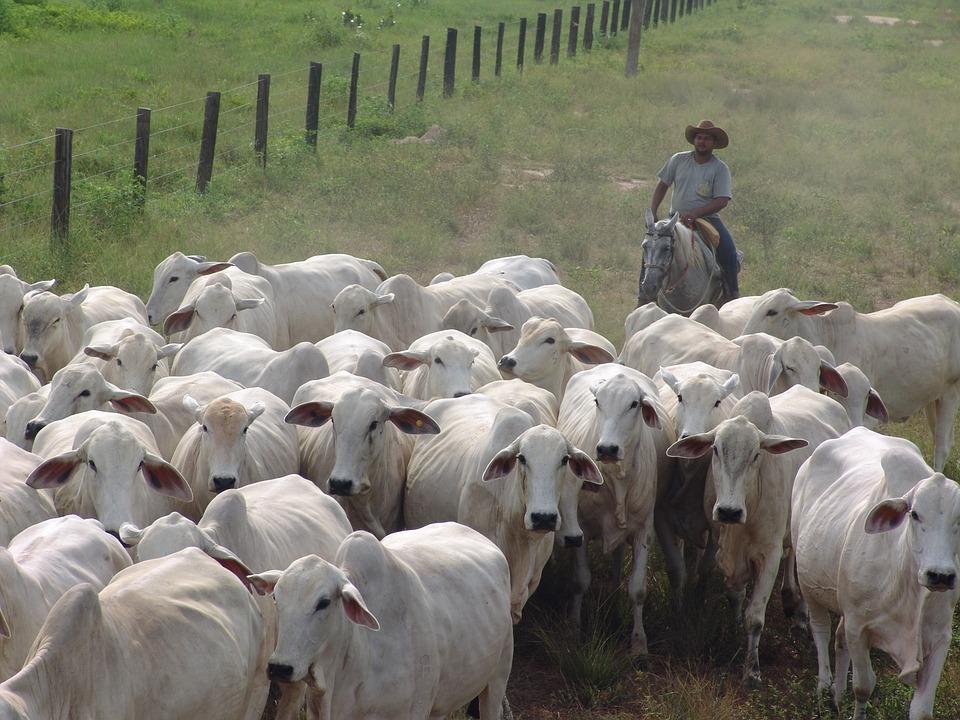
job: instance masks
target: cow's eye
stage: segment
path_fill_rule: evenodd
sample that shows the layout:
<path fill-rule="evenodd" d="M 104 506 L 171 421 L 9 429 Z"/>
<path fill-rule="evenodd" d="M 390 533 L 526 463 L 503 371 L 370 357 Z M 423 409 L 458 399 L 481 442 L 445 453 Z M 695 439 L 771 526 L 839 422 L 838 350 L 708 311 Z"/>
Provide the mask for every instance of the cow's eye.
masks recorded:
<path fill-rule="evenodd" d="M 543 341 L 547 344 L 555 344 L 556 341 L 555 338 L 549 337 Z"/>
<path fill-rule="evenodd" d="M 89 390 L 85 389 L 79 393 L 78 397 L 89 397 L 91 394 Z"/>
<path fill-rule="evenodd" d="M 598 407 L 599 407 L 599 402 L 598 398 L 594 398 L 595 405 Z"/>
<path fill-rule="evenodd" d="M 97 468 L 95 462 L 92 460 L 88 460 L 87 464 L 88 464 L 89 468 L 94 472 L 97 472 Z"/>
<path fill-rule="evenodd" d="M 378 420 L 373 420 L 368 428 L 368 432 L 372 433 L 373 432 L 377 429 L 378 425 Z"/>
<path fill-rule="evenodd" d="M 471 328 L 470 333 L 471 336 L 475 336 L 477 332 L 477 328 L 475 327 L 473 328 Z"/>
<path fill-rule="evenodd" d="M 524 455 L 522 454 L 518 454 L 517 457 L 517 461 L 522 465 L 526 465 L 526 459 Z"/>
<path fill-rule="evenodd" d="M 357 316 L 360 316 L 365 314 L 365 309 L 362 309 L 358 311 Z"/>
<path fill-rule="evenodd" d="M 910 514 L 911 518 L 915 521 L 919 521 L 920 520 L 919 516 L 917 512 L 913 510 L 911 510 Z"/>
<path fill-rule="evenodd" d="M 772 317 L 777 315 L 778 311 L 773 309 L 766 311 L 766 317 Z"/>
<path fill-rule="evenodd" d="M 118 357 L 116 360 L 118 367 L 122 366 L 122 362 L 120 358 Z"/>
<path fill-rule="evenodd" d="M 245 427 L 244 427 L 242 432 L 244 435 L 247 434 L 249 427 L 249 426 Z"/>
<path fill-rule="evenodd" d="M 567 465 L 569 460 L 569 456 L 565 455 L 566 456 L 563 456 L 561 460 L 561 464 L 562 466 L 566 466 Z"/>
<path fill-rule="evenodd" d="M 721 400 L 718 399 L 715 403 L 714 406 L 714 408 L 719 408 L 720 404 L 721 404 Z"/>
<path fill-rule="evenodd" d="M 678 394 L 677 397 L 679 403 L 682 403 L 683 401 L 682 394 Z"/>
<path fill-rule="evenodd" d="M 327 608 L 330 604 L 330 599 L 327 597 L 321 597 L 318 601 L 316 605 L 315 611 L 319 611 Z"/>
<path fill-rule="evenodd" d="M 753 462 L 757 462 L 760 457 L 760 452 L 756 453 L 753 459 Z"/>
<path fill-rule="evenodd" d="M 718 450 L 716 446 L 715 445 L 712 449 L 713 454 L 714 456 L 718 456 L 719 455 Z"/>
<path fill-rule="evenodd" d="M 638 400 L 633 400 L 630 405 L 630 409 L 634 409 L 638 408 L 639 404 Z"/>
<path fill-rule="evenodd" d="M 151 368 L 152 371 L 156 371 L 158 368 L 158 363 L 154 363 Z"/>
<path fill-rule="evenodd" d="M 206 433 L 208 430 L 207 426 L 204 424 L 200 427 L 202 427 L 202 431 Z"/>
<path fill-rule="evenodd" d="M 438 365 L 442 365 L 443 364 L 442 360 L 438 357 L 439 358 L 435 358 L 434 363 Z"/>

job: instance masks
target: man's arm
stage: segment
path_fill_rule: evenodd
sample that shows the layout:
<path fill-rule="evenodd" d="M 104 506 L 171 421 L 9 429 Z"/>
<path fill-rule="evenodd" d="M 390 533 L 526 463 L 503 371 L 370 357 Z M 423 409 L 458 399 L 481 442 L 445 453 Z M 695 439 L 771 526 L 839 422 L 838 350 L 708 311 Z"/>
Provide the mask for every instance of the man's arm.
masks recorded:
<path fill-rule="evenodd" d="M 717 197 L 705 206 L 682 213 L 679 220 L 684 224 L 690 226 L 696 218 L 709 216 L 718 212 L 726 207 L 729 202 L 730 198 L 726 197 Z"/>
<path fill-rule="evenodd" d="M 652 195 L 651 208 L 655 222 L 658 218 L 657 217 L 658 209 L 666 195 L 669 185 L 660 179 Z"/>

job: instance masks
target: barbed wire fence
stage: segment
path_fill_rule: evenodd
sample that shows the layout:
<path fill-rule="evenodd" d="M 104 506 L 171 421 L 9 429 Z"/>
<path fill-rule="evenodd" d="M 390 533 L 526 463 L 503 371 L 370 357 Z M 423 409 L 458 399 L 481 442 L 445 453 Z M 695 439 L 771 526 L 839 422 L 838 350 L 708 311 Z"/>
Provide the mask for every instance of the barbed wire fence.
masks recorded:
<path fill-rule="evenodd" d="M 358 121 L 359 99 L 381 98 L 390 114 L 396 109 L 399 83 L 420 103 L 429 90 L 450 99 L 466 66 L 471 83 L 480 83 L 482 67 L 495 80 L 510 72 L 520 76 L 527 65 L 558 65 L 564 51 L 563 36 L 566 31 L 565 56 L 609 47 L 611 39 L 631 28 L 630 51 L 638 49 L 640 31 L 672 23 L 714 4 L 714 0 L 605 0 L 595 3 L 499 22 L 489 30 L 477 21 L 467 33 L 448 27 L 440 59 L 442 66 L 431 74 L 431 55 L 438 52 L 429 35 L 422 36 L 420 48 L 404 50 L 397 44 L 381 50 L 357 52 L 347 62 L 299 64 L 229 88 L 157 108 L 139 107 L 135 113 L 77 128 L 57 128 L 52 134 L 0 148 L 0 237 L 40 229 L 48 221 L 53 242 L 65 242 L 69 237 L 71 216 L 97 209 L 99 185 L 127 174 L 133 202 L 142 208 L 149 193 L 186 189 L 183 182 L 194 173 L 196 193 L 206 193 L 216 165 L 239 170 L 255 163 L 265 171 L 268 163 L 270 141 L 301 134 L 306 147 L 316 149 L 320 131 L 353 131 Z M 361 87 L 361 67 L 382 65 L 389 55 L 387 80 Z M 134 132 L 123 140 L 97 144 L 105 128 L 129 124 Z M 417 65 L 416 71 L 400 73 L 400 62 Z M 42 159 L 52 144 L 53 159 Z M 631 73 L 628 50 L 627 75 Z"/>

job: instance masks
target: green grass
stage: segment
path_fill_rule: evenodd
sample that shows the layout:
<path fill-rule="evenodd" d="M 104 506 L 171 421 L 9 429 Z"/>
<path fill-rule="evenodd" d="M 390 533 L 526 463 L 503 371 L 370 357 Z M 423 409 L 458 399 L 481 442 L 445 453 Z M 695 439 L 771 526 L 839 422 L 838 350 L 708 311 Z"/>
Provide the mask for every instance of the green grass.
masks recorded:
<path fill-rule="evenodd" d="M 152 182 L 142 215 L 125 179 L 133 145 L 96 149 L 132 139 L 133 119 L 77 133 L 71 242 L 50 249 L 48 196 L 0 210 L 0 261 L 14 265 L 29 280 L 58 276 L 67 292 L 86 282 L 117 284 L 147 296 L 153 265 L 175 249 L 223 258 L 249 248 L 271 263 L 334 250 L 375 258 L 391 272 L 407 272 L 424 281 L 440 270 L 467 271 L 491 256 L 516 252 L 547 255 L 562 268 L 565 281 L 591 302 L 601 332 L 619 344 L 623 319 L 634 303 L 641 221 L 651 187 L 624 191 L 614 180 L 651 180 L 670 153 L 683 149 L 682 126 L 708 117 L 727 128 L 733 143 L 722 155 L 733 169 L 735 199 L 724 215 L 747 259 L 741 283 L 745 294 L 787 285 L 806 297 L 849 300 L 862 311 L 885 307 L 902 298 L 934 292 L 960 295 L 960 155 L 955 149 L 960 38 L 960 11 L 935 0 L 895 1 L 722 0 L 705 11 L 644 35 L 640 77 L 623 79 L 623 36 L 554 68 L 532 65 L 532 33 L 522 77 L 513 68 L 515 29 L 508 30 L 504 78 L 492 78 L 493 21 L 552 11 L 556 4 L 540 0 L 353 1 L 349 7 L 366 20 L 360 31 L 338 19 L 348 3 L 113 0 L 26 5 L 0 1 L 0 149 L 50 134 L 54 126 L 82 127 L 133 115 L 138 105 L 160 107 L 197 100 L 153 115 L 151 178 L 185 167 L 186 171 Z M 584 646 L 562 642 L 562 578 L 546 579 L 518 632 L 518 650 L 511 690 L 518 718 L 727 718 L 743 720 L 814 717 L 815 656 L 809 642 L 789 638 L 774 598 L 760 650 L 766 686 L 753 692 L 739 685 L 742 639 L 731 626 L 721 589 L 712 584 L 685 618 L 670 610 L 662 566 L 653 562 L 646 615 L 652 662 L 645 673 L 620 664 L 627 647 L 620 586 L 599 581 L 585 605 L 609 610 L 608 621 L 592 624 Z M 272 71 L 269 165 L 264 173 L 252 163 L 252 85 L 225 94 L 212 187 L 204 198 L 192 191 L 205 91 L 234 88 Z M 49 188 L 49 168 L 14 174 L 50 161 L 50 141 L 0 153 L 0 203 Z M 323 125 L 315 155 L 301 143 L 306 65 L 324 60 Z M 907 696 L 888 664 L 882 664 L 871 718 L 903 718 Z M 460 27 L 459 81 L 455 99 L 438 97 L 444 28 Z M 345 68 L 357 48 L 363 52 L 360 115 L 354 132 L 344 130 Z M 937 717 L 960 716 L 960 660 L 954 647 L 938 692 Z M 432 35 L 431 76 L 425 103 L 413 104 L 415 60 L 423 32 Z M 397 112 L 389 113 L 384 101 L 388 48 L 395 41 L 403 46 Z M 478 20 L 486 30 L 482 82 L 468 82 L 470 28 Z M 423 132 L 435 122 L 446 131 L 440 144 L 395 145 L 390 140 Z M 931 450 L 926 423 L 918 418 L 889 428 Z M 864 13 L 920 20 L 920 26 L 872 27 Z M 840 13 L 857 16 L 848 26 L 832 21 Z M 528 170 L 551 171 L 538 180 Z"/>

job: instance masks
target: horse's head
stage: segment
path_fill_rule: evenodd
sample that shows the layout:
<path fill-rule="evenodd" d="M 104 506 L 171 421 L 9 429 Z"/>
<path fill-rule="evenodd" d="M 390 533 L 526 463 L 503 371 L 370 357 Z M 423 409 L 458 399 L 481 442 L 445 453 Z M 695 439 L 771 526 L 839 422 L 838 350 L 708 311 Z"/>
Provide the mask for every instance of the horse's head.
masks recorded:
<path fill-rule="evenodd" d="M 679 218 L 679 214 L 674 214 L 671 218 L 655 221 L 651 210 L 647 209 L 645 217 L 646 223 L 646 230 L 642 245 L 644 270 L 640 283 L 641 292 L 647 300 L 654 302 L 663 285 L 673 259 L 675 231 Z"/>

